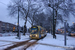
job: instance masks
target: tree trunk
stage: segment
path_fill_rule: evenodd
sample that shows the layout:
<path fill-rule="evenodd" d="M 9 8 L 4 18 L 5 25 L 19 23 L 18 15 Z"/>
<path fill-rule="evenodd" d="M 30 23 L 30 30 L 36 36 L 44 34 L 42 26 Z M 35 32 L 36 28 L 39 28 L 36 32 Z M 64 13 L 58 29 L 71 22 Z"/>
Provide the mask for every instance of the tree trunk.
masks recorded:
<path fill-rule="evenodd" d="M 27 19 L 29 11 L 29 0 L 28 3 L 28 11 L 25 18 L 26 18 L 24 28 L 24 30 L 23 34 L 24 36 L 27 31 L 26 22 L 27 24 Z"/>
<path fill-rule="evenodd" d="M 23 34 L 24 36 L 27 31 L 26 25 L 27 21 L 27 17 L 29 12 L 29 9 L 26 16 L 26 18 L 24 28 L 24 32 Z"/>
<path fill-rule="evenodd" d="M 27 31 L 26 25 L 24 25 L 24 32 L 23 34 L 24 36 Z"/>
<path fill-rule="evenodd" d="M 55 25 L 54 23 L 54 31 L 56 31 L 56 24 L 57 14 L 57 10 L 55 11 L 56 15 L 54 21 Z M 56 35 L 54 35 L 55 40 L 56 39 Z"/>
<path fill-rule="evenodd" d="M 51 33 L 53 36 L 53 26 L 50 20 L 51 28 Z"/>
<path fill-rule="evenodd" d="M 55 29 L 56 31 L 56 27 L 57 15 L 57 10 L 55 11 L 56 13 L 55 19 L 56 17 L 55 22 Z"/>

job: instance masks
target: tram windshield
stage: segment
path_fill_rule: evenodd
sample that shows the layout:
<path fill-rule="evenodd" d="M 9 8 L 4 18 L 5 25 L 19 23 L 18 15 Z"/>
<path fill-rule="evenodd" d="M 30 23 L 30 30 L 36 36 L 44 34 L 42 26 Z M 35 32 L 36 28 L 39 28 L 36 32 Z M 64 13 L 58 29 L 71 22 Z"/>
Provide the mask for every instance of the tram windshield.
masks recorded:
<path fill-rule="evenodd" d="M 36 34 L 38 30 L 37 28 L 31 28 L 31 32 L 32 34 Z"/>

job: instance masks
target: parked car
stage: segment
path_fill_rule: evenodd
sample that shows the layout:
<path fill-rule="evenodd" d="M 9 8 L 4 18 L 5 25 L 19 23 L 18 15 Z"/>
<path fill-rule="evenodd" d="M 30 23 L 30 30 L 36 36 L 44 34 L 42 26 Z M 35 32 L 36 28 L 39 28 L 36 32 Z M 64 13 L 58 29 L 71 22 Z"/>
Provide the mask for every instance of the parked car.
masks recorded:
<path fill-rule="evenodd" d="M 68 36 L 71 36 L 71 33 L 68 33 Z"/>
<path fill-rule="evenodd" d="M 75 36 L 75 32 L 72 32 L 67 35 L 71 36 Z"/>
<path fill-rule="evenodd" d="M 75 36 L 75 32 L 73 32 L 72 31 L 71 36 Z"/>
<path fill-rule="evenodd" d="M 56 34 L 59 34 L 59 32 L 56 32 Z"/>

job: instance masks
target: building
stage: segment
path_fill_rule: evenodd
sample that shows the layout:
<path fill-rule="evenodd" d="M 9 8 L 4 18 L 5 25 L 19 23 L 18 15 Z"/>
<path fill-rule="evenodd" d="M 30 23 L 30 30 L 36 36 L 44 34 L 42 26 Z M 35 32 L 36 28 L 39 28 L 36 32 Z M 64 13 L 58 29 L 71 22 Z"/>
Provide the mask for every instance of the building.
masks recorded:
<path fill-rule="evenodd" d="M 13 28 L 15 28 L 15 30 L 17 30 L 17 26 L 13 24 L 6 22 L 4 22 L 0 21 L 0 33 L 9 32 L 13 32 Z"/>

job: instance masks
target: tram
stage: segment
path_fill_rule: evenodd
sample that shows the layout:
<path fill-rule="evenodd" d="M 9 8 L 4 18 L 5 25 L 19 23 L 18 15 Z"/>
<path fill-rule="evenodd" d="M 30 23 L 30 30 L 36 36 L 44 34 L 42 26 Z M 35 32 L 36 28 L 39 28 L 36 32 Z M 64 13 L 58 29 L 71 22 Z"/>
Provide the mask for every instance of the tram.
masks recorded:
<path fill-rule="evenodd" d="M 46 36 L 46 29 L 40 26 L 32 26 L 30 29 L 30 37 L 29 35 L 30 39 L 38 39 L 42 38 Z"/>

